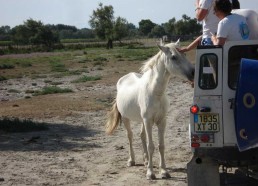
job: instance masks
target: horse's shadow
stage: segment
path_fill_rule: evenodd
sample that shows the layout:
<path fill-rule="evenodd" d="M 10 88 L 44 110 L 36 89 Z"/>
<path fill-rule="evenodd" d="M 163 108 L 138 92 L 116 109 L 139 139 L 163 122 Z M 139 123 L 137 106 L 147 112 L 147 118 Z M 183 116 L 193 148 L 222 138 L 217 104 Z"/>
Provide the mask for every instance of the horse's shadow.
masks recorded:
<path fill-rule="evenodd" d="M 186 168 L 167 168 L 167 169 L 170 174 L 177 173 L 181 173 L 186 174 L 187 172 Z M 185 176 L 171 176 L 170 178 L 166 178 L 166 180 L 171 180 L 178 181 L 187 182 L 187 177 Z M 134 165 L 137 167 L 145 167 L 145 165 L 141 163 L 138 163 Z M 155 181 L 156 180 L 165 180 L 164 178 L 156 177 Z M 158 168 L 156 169 L 160 168 L 154 165 L 153 168 Z"/>

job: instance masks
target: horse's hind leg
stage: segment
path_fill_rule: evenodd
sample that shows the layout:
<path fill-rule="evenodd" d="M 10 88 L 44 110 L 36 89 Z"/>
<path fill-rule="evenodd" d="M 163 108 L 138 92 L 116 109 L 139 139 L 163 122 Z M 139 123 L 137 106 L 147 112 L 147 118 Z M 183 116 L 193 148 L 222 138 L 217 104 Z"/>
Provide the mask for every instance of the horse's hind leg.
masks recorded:
<path fill-rule="evenodd" d="M 168 178 L 170 178 L 171 177 L 169 173 L 167 172 L 165 162 L 164 153 L 165 149 L 164 140 L 164 134 L 166 126 L 166 119 L 163 119 L 162 122 L 161 122 L 157 125 L 158 127 L 158 131 L 159 143 L 158 148 L 159 146 L 160 160 L 160 172 L 161 176 L 163 179 Z"/>
<path fill-rule="evenodd" d="M 140 134 L 143 147 L 143 155 L 144 165 L 147 166 L 148 164 L 148 153 L 147 149 L 146 136 L 145 128 L 143 123 L 142 122 L 141 132 Z"/>
<path fill-rule="evenodd" d="M 129 156 L 131 157 L 129 157 L 127 165 L 130 166 L 134 166 L 135 164 L 135 156 L 132 144 L 133 137 L 133 133 L 131 129 L 130 122 L 130 120 L 126 118 L 123 118 L 123 122 L 127 131 L 127 134 L 129 142 Z"/>

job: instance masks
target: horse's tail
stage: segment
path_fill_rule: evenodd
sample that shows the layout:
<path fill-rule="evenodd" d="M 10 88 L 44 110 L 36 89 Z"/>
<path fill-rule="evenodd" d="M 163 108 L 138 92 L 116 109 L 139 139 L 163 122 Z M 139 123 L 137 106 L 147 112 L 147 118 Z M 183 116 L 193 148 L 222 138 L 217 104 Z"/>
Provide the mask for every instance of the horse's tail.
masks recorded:
<path fill-rule="evenodd" d="M 113 133 L 113 132 L 117 127 L 121 121 L 121 116 L 120 112 L 119 112 L 117 107 L 116 100 L 115 100 L 112 107 L 111 111 L 109 112 L 107 116 L 108 118 L 107 117 L 106 129 L 106 133 L 110 135 Z"/>

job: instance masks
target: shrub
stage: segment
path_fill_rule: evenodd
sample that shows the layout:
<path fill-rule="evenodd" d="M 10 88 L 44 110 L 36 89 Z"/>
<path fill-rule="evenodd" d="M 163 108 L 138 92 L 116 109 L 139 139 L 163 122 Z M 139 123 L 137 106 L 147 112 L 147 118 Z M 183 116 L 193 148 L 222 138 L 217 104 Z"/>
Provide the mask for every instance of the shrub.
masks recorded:
<path fill-rule="evenodd" d="M 9 64 L 2 64 L 1 66 L 0 64 L 0 69 L 12 69 L 16 66 Z"/>
<path fill-rule="evenodd" d="M 99 76 L 84 76 L 76 80 L 72 81 L 72 83 L 78 83 L 90 81 L 96 81 L 101 79 L 101 77 Z"/>
<path fill-rule="evenodd" d="M 55 86 L 48 86 L 50 87 L 45 87 L 41 90 L 43 91 L 35 91 L 33 95 L 37 96 L 40 95 L 52 94 L 61 93 L 68 93 L 73 92 L 72 90 L 67 88 L 63 89 L 59 87 Z"/>

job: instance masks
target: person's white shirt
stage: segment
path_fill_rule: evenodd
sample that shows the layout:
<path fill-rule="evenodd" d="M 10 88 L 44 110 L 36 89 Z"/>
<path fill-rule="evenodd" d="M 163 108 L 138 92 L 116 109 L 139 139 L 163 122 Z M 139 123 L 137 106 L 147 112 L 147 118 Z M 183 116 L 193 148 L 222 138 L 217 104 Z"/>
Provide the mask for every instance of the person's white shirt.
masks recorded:
<path fill-rule="evenodd" d="M 217 37 L 220 38 L 227 38 L 227 41 L 234 41 L 245 40 L 249 39 L 249 29 L 245 17 L 237 14 L 232 14 L 227 16 L 221 20 L 220 21 L 218 25 Z"/>
<path fill-rule="evenodd" d="M 233 13 L 244 16 L 246 19 L 249 29 L 250 32 L 249 37 L 250 40 L 258 40 L 258 13 L 256 11 L 248 9 L 235 9 L 231 11 L 233 12 L 231 13 Z"/>
<path fill-rule="evenodd" d="M 211 33 L 215 34 L 217 30 L 217 26 L 219 21 L 218 17 L 213 13 L 213 1 L 215 0 L 200 0 L 199 4 L 199 8 L 208 10 L 208 14 L 207 15 L 204 19 L 202 25 L 203 23 L 203 33 L 202 37 L 205 38 L 211 38 Z"/>
<path fill-rule="evenodd" d="M 227 16 L 220 21 L 218 25 L 217 36 L 217 38 L 227 38 L 226 40 L 228 41 L 232 41 L 245 40 L 249 39 L 249 29 L 245 17 L 237 14 L 232 14 Z"/>

